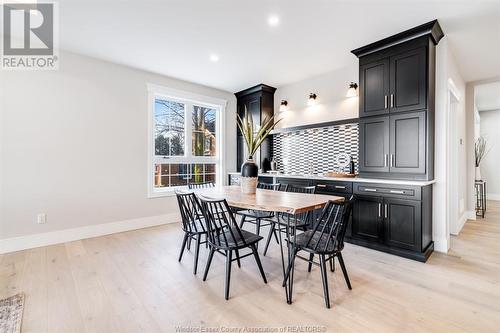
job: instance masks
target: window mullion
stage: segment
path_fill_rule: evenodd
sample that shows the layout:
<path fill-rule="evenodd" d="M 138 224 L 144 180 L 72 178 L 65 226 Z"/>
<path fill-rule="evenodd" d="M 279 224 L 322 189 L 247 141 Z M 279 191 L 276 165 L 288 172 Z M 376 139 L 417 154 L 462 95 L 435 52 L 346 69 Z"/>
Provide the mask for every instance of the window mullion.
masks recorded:
<path fill-rule="evenodd" d="M 192 112 L 193 104 L 190 102 L 186 101 L 185 106 L 185 148 L 186 146 L 185 157 L 188 158 L 192 158 Z"/>

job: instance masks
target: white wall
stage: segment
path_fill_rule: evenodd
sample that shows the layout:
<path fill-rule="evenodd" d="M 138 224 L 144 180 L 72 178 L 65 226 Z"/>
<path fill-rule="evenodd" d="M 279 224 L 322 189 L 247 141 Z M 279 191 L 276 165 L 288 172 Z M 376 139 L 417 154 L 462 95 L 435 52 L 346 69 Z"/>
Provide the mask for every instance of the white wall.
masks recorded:
<path fill-rule="evenodd" d="M 466 148 L 465 144 L 467 135 L 465 121 L 465 104 L 466 100 L 465 91 L 465 83 L 460 74 L 452 53 L 449 47 L 446 35 L 440 42 L 437 47 L 436 54 L 436 100 L 435 109 L 436 113 L 435 118 L 435 178 L 436 182 L 433 187 L 433 237 L 435 244 L 435 250 L 441 252 L 447 252 L 450 246 L 450 228 L 448 220 L 450 216 L 447 206 L 447 199 L 448 187 L 447 176 L 449 173 L 448 168 L 455 167 L 462 159 L 462 163 L 466 163 Z M 458 137 L 463 137 L 463 146 L 456 149 L 461 152 L 461 156 L 458 161 L 448 161 L 448 156 L 451 145 L 459 145 L 459 142 L 448 142 L 448 134 L 450 123 L 458 127 L 455 132 Z M 448 117 L 448 107 L 449 85 L 450 79 L 458 90 L 459 98 L 459 106 L 457 106 L 458 113 L 450 115 L 450 120 Z M 464 202 L 463 207 L 465 212 L 466 185 L 457 188 L 457 200 Z M 467 174 L 467 168 L 463 168 L 461 172 L 456 174 L 463 177 Z M 463 220 L 462 216 L 458 217 Z"/>
<path fill-rule="evenodd" d="M 353 54 L 351 63 L 347 66 L 318 76 L 285 86 L 279 87 L 275 93 L 275 113 L 280 118 L 284 118 L 276 128 L 283 128 L 316 123 L 353 118 L 358 118 L 358 98 L 346 98 L 345 96 L 350 82 L 358 82 L 358 60 Z M 310 93 L 316 93 L 318 104 L 311 107 L 307 106 L 308 97 Z M 288 101 L 288 111 L 284 113 L 277 113 L 279 109 L 280 103 L 283 99 Z"/>
<path fill-rule="evenodd" d="M 481 177 L 487 181 L 488 200 L 500 200 L 500 173 L 498 172 L 500 163 L 500 110 L 495 110 L 493 111 L 488 111 L 480 112 L 481 119 L 480 128 L 480 134 L 487 139 L 490 150 L 481 164 Z"/>
<path fill-rule="evenodd" d="M 0 239 L 92 225 L 156 216 L 177 212 L 175 197 L 147 199 L 147 82 L 228 100 L 226 123 L 228 138 L 235 138 L 235 99 L 232 93 L 222 91 L 74 54 L 63 52 L 60 57 L 60 70 L 54 71 L 2 72 L 0 76 L 0 127 L 1 159 L 0 182 Z M 234 170 L 236 150 L 234 140 L 226 140 L 226 163 L 228 171 Z M 46 224 L 36 224 L 36 214 L 46 212 L 48 219 Z"/>

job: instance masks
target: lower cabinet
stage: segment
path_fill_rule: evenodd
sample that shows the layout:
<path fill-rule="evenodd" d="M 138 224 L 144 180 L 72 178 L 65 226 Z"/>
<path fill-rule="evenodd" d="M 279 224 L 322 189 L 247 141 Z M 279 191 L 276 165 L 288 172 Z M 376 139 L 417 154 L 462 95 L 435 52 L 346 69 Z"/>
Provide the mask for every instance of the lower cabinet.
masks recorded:
<path fill-rule="evenodd" d="M 383 199 L 381 198 L 375 197 L 357 196 L 352 211 L 352 237 L 363 239 L 371 241 L 381 242 L 383 237 L 382 222 L 382 211 Z"/>
<path fill-rule="evenodd" d="M 417 186 L 405 187 L 383 184 L 368 184 L 355 184 L 354 191 L 356 198 L 353 209 L 351 243 L 368 247 L 425 262 L 433 251 L 432 232 L 432 193 L 430 185 L 423 187 Z"/>
<path fill-rule="evenodd" d="M 385 237 L 384 242 L 388 245 L 407 249 L 417 251 L 421 250 L 421 222 L 421 202 L 408 200 L 388 199 L 384 199 L 384 221 Z"/>

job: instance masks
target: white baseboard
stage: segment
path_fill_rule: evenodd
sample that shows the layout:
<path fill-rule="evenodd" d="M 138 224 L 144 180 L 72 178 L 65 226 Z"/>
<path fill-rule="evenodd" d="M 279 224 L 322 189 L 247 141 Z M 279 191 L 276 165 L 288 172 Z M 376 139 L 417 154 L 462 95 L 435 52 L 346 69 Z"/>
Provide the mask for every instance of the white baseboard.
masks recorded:
<path fill-rule="evenodd" d="M 470 215 L 470 212 L 467 211 L 462 214 L 458 221 L 457 228 L 454 230 L 450 230 L 450 233 L 453 235 L 458 235 L 462 229 L 468 219 Z M 474 217 L 475 219 L 475 215 L 474 213 Z"/>
<path fill-rule="evenodd" d="M 449 249 L 447 240 L 446 238 L 444 239 L 435 239 L 434 242 L 434 251 L 443 253 L 447 254 Z"/>
<path fill-rule="evenodd" d="M 500 201 L 500 194 L 491 193 L 487 193 L 487 200 Z"/>
<path fill-rule="evenodd" d="M 476 217 L 476 213 L 473 209 L 472 211 L 468 211 L 466 212 L 467 216 L 467 220 L 476 220 L 477 216 Z"/>
<path fill-rule="evenodd" d="M 87 226 L 69 229 L 60 230 L 49 232 L 9 238 L 0 240 L 0 254 L 56 244 L 79 240 L 133 230 L 155 226 L 165 224 L 179 222 L 180 218 L 179 213 L 170 213 L 168 214 L 120 221 Z"/>

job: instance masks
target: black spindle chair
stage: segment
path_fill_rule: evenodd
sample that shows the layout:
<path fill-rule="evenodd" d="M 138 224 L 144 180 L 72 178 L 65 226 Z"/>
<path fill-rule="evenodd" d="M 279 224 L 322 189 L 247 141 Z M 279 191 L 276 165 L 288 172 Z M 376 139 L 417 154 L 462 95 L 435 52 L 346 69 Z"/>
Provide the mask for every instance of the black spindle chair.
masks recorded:
<path fill-rule="evenodd" d="M 189 183 L 188 186 L 189 189 L 196 189 L 211 188 L 215 187 L 215 183 L 211 182 L 204 182 L 202 183 Z"/>
<path fill-rule="evenodd" d="M 296 257 L 309 262 L 309 265 L 314 264 L 320 266 L 323 285 L 323 289 L 326 307 L 330 309 L 326 262 L 333 260 L 337 257 L 347 285 L 350 290 L 352 289 L 351 285 L 342 255 L 342 251 L 344 247 L 344 238 L 352 209 L 353 197 L 341 204 L 337 204 L 332 201 L 328 202 L 322 211 L 320 216 L 314 228 L 298 235 L 291 239 L 293 254 L 291 263 L 287 270 L 285 281 L 291 276 L 290 284 L 293 284 L 293 277 L 294 263 Z M 299 251 L 304 251 L 309 253 L 309 259 L 297 255 Z M 319 264 L 313 261 L 314 255 L 319 255 Z"/>
<path fill-rule="evenodd" d="M 257 251 L 256 245 L 263 237 L 241 229 L 240 229 L 228 204 L 225 199 L 213 199 L 205 198 L 199 195 L 208 229 L 208 241 L 210 246 L 210 250 L 203 279 L 205 282 L 215 251 L 226 256 L 225 299 L 229 300 L 229 295 L 231 268 L 232 261 L 237 260 L 240 267 L 240 259 L 253 254 L 264 282 L 267 283 L 266 277 Z M 250 248 L 251 252 L 240 257 L 239 250 L 245 248 Z M 237 258 L 233 260 L 233 250 Z"/>
<path fill-rule="evenodd" d="M 272 225 L 271 221 L 267 224 L 261 224 L 262 220 L 270 219 L 274 217 L 275 213 L 270 211 L 248 210 L 240 210 L 235 213 L 241 215 L 240 228 L 243 228 L 244 223 L 247 222 L 255 224 L 256 235 L 260 235 L 260 228 L 265 226 Z M 280 184 L 278 183 L 274 184 L 262 183 L 258 183 L 256 188 L 261 189 L 279 191 L 286 191 L 287 185 Z"/>
<path fill-rule="evenodd" d="M 178 261 L 180 262 L 187 243 L 189 250 L 190 248 L 190 243 L 193 238 L 196 242 L 193 273 L 196 274 L 197 272 L 198 261 L 200 244 L 208 242 L 206 240 L 202 242 L 201 239 L 203 235 L 207 235 L 208 231 L 202 211 L 202 208 L 197 198 L 193 192 L 182 191 L 177 191 L 176 195 L 180 211 L 184 236 Z"/>
<path fill-rule="evenodd" d="M 277 243 L 279 244 L 278 239 L 276 232 L 281 232 L 286 233 L 287 239 L 289 235 L 289 227 L 295 226 L 299 230 L 307 230 L 308 226 L 312 225 L 313 216 L 313 212 L 307 212 L 305 213 L 299 214 L 296 216 L 292 216 L 287 213 L 278 213 L 275 220 L 271 220 L 271 225 L 264 250 L 263 255 L 265 256 L 267 253 L 271 239 L 274 235 Z M 287 185 L 286 190 L 288 192 L 314 194 L 316 193 L 316 186 L 305 186 Z"/>

